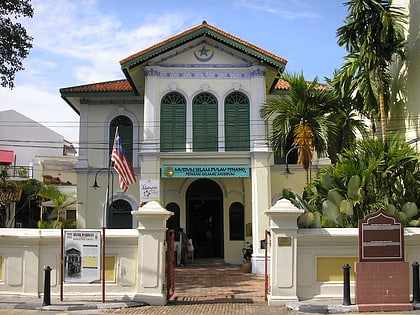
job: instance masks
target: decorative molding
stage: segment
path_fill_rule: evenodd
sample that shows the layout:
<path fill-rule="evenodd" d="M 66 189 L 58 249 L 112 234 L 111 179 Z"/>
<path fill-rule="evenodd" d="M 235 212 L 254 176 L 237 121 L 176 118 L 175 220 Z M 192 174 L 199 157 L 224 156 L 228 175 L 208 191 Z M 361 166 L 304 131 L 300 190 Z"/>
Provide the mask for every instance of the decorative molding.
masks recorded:
<path fill-rule="evenodd" d="M 235 91 L 238 91 L 240 88 L 241 84 L 237 82 L 233 82 L 235 83 L 232 83 L 232 86 Z"/>
<path fill-rule="evenodd" d="M 207 84 L 202 84 L 201 87 L 204 92 L 207 92 L 209 88 L 209 85 Z"/>
<path fill-rule="evenodd" d="M 95 99 L 95 100 L 83 98 L 80 101 L 81 104 L 90 105 L 126 105 L 139 104 L 143 104 L 144 102 L 144 98 L 139 96 L 135 99 L 107 99 L 99 100 Z"/>
<path fill-rule="evenodd" d="M 145 70 L 145 75 L 148 77 L 154 77 L 176 79 L 248 79 L 258 77 L 265 77 L 265 71 L 259 68 L 248 71 L 229 72 L 215 71 L 161 71 L 151 68 Z"/>

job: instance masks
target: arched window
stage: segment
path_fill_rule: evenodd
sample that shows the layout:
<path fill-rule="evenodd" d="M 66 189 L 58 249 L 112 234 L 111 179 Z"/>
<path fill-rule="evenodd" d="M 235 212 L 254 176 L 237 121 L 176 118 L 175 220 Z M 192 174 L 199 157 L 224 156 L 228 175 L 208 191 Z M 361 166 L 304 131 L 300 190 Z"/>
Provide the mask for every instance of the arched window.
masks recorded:
<path fill-rule="evenodd" d="M 132 221 L 133 215 L 132 217 L 131 211 L 133 210 L 129 202 L 125 200 L 121 199 L 117 199 L 112 202 L 109 208 L 110 214 L 109 212 L 109 217 L 108 228 L 132 228 Z"/>
<path fill-rule="evenodd" d="M 232 204 L 231 205 L 229 209 L 229 226 L 230 240 L 243 240 L 245 239 L 244 228 L 245 223 L 244 218 L 244 207 L 241 203 L 237 202 L 236 202 Z"/>
<path fill-rule="evenodd" d="M 206 93 L 201 93 L 194 98 L 192 104 L 193 108 L 193 150 L 197 152 L 201 151 L 218 151 L 218 103 L 216 97 L 210 93 L 204 92 Z"/>
<path fill-rule="evenodd" d="M 111 121 L 109 131 L 110 129 L 109 140 L 109 155 L 111 155 L 112 150 L 114 142 L 116 129 L 118 127 L 119 134 L 122 148 L 129 160 L 132 165 L 133 163 L 133 124 L 131 120 L 127 116 L 121 115 L 116 117 Z"/>
<path fill-rule="evenodd" d="M 250 131 L 249 104 L 249 100 L 247 96 L 240 92 L 233 92 L 226 97 L 225 102 L 225 151 L 250 151 Z"/>
<path fill-rule="evenodd" d="M 171 92 L 164 96 L 161 102 L 161 110 L 160 133 L 160 151 L 163 152 L 185 151 L 186 147 L 186 100 L 179 92 Z"/>
<path fill-rule="evenodd" d="M 174 215 L 170 217 L 167 221 L 167 228 L 170 229 L 174 229 L 176 233 L 175 234 L 175 240 L 178 241 L 179 241 L 179 235 L 178 231 L 180 227 L 180 208 L 178 204 L 171 202 L 173 203 L 169 203 L 166 207 L 167 210 L 174 213 Z"/>

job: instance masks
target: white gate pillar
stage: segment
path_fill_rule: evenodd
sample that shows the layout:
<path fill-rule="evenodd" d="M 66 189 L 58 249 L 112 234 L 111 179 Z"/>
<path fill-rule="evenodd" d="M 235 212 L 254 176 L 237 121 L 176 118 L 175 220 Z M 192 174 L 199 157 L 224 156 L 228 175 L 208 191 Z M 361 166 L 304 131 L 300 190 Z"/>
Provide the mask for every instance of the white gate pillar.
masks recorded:
<path fill-rule="evenodd" d="M 166 305 L 167 301 L 166 297 L 166 293 L 164 289 L 165 279 L 165 259 L 166 221 L 173 213 L 166 210 L 156 201 L 151 201 L 131 213 L 137 218 L 139 235 L 138 240 L 138 269 L 137 292 L 133 299 L 140 301 L 145 302 L 151 305 Z"/>
<path fill-rule="evenodd" d="M 297 219 L 303 210 L 296 208 L 288 199 L 280 199 L 277 203 L 268 210 L 264 211 L 270 220 L 271 246 L 270 283 L 271 291 L 268 296 L 268 305 L 273 306 L 283 305 L 288 302 L 294 301 L 298 301 L 297 292 Z"/>

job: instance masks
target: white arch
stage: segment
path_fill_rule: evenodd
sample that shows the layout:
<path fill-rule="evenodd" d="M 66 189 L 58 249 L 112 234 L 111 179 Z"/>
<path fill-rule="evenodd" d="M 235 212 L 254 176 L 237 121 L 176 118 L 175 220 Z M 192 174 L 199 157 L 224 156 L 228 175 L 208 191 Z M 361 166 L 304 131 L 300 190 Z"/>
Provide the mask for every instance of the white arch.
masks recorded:
<path fill-rule="evenodd" d="M 112 120 L 118 116 L 125 116 L 129 118 L 132 122 L 133 128 L 133 159 L 132 163 L 134 168 L 139 167 L 139 161 L 138 157 L 139 147 L 139 123 L 137 118 L 134 114 L 123 107 L 118 107 L 118 108 L 109 113 L 105 120 L 104 137 L 104 144 L 108 144 L 104 150 L 104 167 L 108 167 L 107 163 L 109 158 L 108 153 L 109 141 L 110 125 Z"/>
<path fill-rule="evenodd" d="M 138 205 L 136 201 L 129 195 L 120 191 L 116 191 L 110 198 L 109 196 L 108 203 L 110 207 L 113 201 L 114 202 L 118 200 L 123 200 L 129 203 L 131 207 L 132 211 L 134 211 L 138 209 Z M 138 224 L 138 220 L 137 220 L 136 216 L 132 216 L 132 228 L 137 228 Z M 109 213 L 108 213 L 107 214 L 108 219 L 111 214 Z"/>

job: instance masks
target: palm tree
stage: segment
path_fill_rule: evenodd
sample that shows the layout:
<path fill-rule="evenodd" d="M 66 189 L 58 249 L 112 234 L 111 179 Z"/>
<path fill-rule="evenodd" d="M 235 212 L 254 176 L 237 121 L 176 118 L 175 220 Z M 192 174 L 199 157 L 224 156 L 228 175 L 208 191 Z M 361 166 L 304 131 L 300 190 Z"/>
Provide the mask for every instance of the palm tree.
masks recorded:
<path fill-rule="evenodd" d="M 49 200 L 42 202 L 42 206 L 53 208 L 53 210 L 49 215 L 48 219 L 54 219 L 55 217 L 57 224 L 60 220 L 61 211 L 62 211 L 71 206 L 73 206 L 81 203 L 79 200 L 68 194 L 60 191 L 56 186 L 52 185 L 46 185 L 38 192 L 38 196 Z"/>
<path fill-rule="evenodd" d="M 349 13 L 346 19 L 346 24 L 337 30 L 338 44 L 341 46 L 345 45 L 346 49 L 349 53 L 344 64 L 338 74 L 339 80 L 343 80 L 347 77 L 351 77 L 358 94 L 363 99 L 364 109 L 373 112 L 379 112 L 380 117 L 383 142 L 386 138 L 387 132 L 387 117 L 386 98 L 389 94 L 390 66 L 396 54 L 403 57 L 405 40 L 404 26 L 407 22 L 403 9 L 392 5 L 392 0 L 351 0 L 345 3 L 348 8 Z"/>
<path fill-rule="evenodd" d="M 328 152 L 330 158 L 333 165 L 337 160 L 337 155 L 343 151 L 343 150 L 351 148 L 356 142 L 359 135 L 363 138 L 368 138 L 368 128 L 363 117 L 365 116 L 360 113 L 364 111 L 357 108 L 357 104 L 351 94 L 350 89 L 346 89 L 340 90 L 340 85 L 332 79 L 325 78 L 330 88 L 333 89 L 337 96 L 337 101 L 330 110 L 327 118 L 339 126 L 334 134 L 329 135 Z"/>
<path fill-rule="evenodd" d="M 298 151 L 298 163 L 302 164 L 307 171 L 314 151 L 321 157 L 327 151 L 328 133 L 334 131 L 336 126 L 327 118 L 326 114 L 329 109 L 336 100 L 335 94 L 324 86 L 320 86 L 316 77 L 312 82 L 307 82 L 304 78 L 303 73 L 290 75 L 286 73 L 281 78 L 291 85 L 287 94 L 270 99 L 261 109 L 261 116 L 266 121 L 272 121 L 272 130 L 270 136 L 271 144 L 274 152 L 278 154 L 284 154 L 285 146 L 292 144 L 292 147 L 297 147 Z"/>

